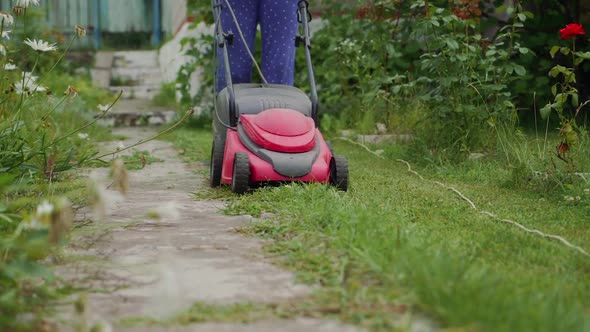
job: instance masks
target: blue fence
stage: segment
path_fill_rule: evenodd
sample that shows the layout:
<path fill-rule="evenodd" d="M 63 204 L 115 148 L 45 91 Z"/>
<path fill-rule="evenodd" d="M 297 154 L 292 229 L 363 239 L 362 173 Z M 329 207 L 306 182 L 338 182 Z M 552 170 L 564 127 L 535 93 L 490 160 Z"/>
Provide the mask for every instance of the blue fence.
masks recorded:
<path fill-rule="evenodd" d="M 43 24 L 48 28 L 69 37 L 74 33 L 74 25 L 78 24 L 88 29 L 88 37 L 78 41 L 76 47 L 100 47 L 102 33 L 120 33 L 133 32 L 152 33 L 153 44 L 157 46 L 161 41 L 161 36 L 174 34 L 179 25 L 184 21 L 186 14 L 186 0 L 41 0 L 39 7 L 35 6 L 33 10 L 41 10 L 41 15 L 45 17 Z M 14 2 L 10 0 L 0 0 L 0 10 L 10 12 Z"/>

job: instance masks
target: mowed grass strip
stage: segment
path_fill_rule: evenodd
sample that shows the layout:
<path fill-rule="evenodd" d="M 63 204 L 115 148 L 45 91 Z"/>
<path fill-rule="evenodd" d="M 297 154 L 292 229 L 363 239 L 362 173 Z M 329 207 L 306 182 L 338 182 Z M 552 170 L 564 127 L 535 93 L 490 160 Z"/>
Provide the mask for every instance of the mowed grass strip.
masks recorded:
<path fill-rule="evenodd" d="M 275 218 L 253 222 L 243 231 L 276 240 L 267 248 L 287 266 L 296 271 L 302 280 L 324 286 L 318 293 L 318 301 L 334 308 L 329 311 L 344 320 L 360 324 L 375 330 L 390 330 L 398 326 L 395 318 L 408 310 L 426 313 L 444 327 L 472 331 L 590 331 L 590 259 L 556 242 L 526 233 L 513 226 L 497 221 L 474 210 L 454 193 L 428 180 L 430 175 L 424 169 L 425 182 L 409 172 L 404 164 L 391 160 L 381 160 L 354 146 L 336 141 L 335 150 L 349 158 L 352 185 L 348 193 L 343 193 L 323 185 L 292 185 L 260 189 L 243 196 L 228 195 L 228 213 L 259 215 L 264 212 L 275 213 Z M 561 200 L 547 199 L 526 191 L 506 188 L 500 181 L 460 182 L 457 178 L 446 183 L 467 195 L 481 208 L 530 227 L 565 236 L 574 243 L 587 248 L 590 234 L 588 205 L 574 205 Z M 176 133 L 186 153 L 194 153 L 194 160 L 204 160 L 200 152 L 208 151 L 207 147 L 190 147 L 197 142 L 205 142 L 210 133 L 184 130 Z"/>

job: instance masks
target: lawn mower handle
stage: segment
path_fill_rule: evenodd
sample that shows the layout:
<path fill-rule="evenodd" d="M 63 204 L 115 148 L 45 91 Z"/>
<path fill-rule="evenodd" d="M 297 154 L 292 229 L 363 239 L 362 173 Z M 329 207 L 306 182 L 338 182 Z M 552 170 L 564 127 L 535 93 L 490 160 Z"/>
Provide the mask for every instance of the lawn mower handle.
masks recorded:
<path fill-rule="evenodd" d="M 229 96 L 229 118 L 231 127 L 235 127 L 237 124 L 236 108 L 235 97 L 231 75 L 231 71 L 227 46 L 233 44 L 234 34 L 230 31 L 227 33 L 224 32 L 221 20 L 222 0 L 212 0 L 212 6 L 214 14 L 215 28 L 216 47 L 223 49 L 223 57 L 225 73 L 224 73 L 226 80 L 227 88 Z"/>
<path fill-rule="evenodd" d="M 296 45 L 300 45 L 303 44 L 305 53 L 306 62 L 308 70 L 311 97 L 312 107 L 312 117 L 317 128 L 319 123 L 318 118 L 318 99 L 317 90 L 311 56 L 311 43 L 309 23 L 311 17 L 308 8 L 308 0 L 301 0 L 298 4 L 298 11 L 299 21 L 302 25 L 303 29 L 303 35 L 296 36 Z"/>

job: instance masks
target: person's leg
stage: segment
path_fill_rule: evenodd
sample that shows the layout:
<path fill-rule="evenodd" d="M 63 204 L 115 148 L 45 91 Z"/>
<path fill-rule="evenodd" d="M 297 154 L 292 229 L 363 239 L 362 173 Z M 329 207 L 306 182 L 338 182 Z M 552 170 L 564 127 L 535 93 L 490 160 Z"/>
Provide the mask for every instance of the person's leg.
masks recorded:
<path fill-rule="evenodd" d="M 262 33 L 262 71 L 268 83 L 294 85 L 295 48 L 295 38 L 298 31 L 297 12 L 298 0 L 260 0 L 260 11 L 259 15 Z"/>
<path fill-rule="evenodd" d="M 232 81 L 234 84 L 241 83 L 247 83 L 251 81 L 252 61 L 240 36 L 234 20 L 228 7 L 227 2 L 231 5 L 247 43 L 249 48 L 253 51 L 255 42 L 256 28 L 258 21 L 258 7 L 259 0 L 222 0 L 222 9 L 221 20 L 225 32 L 233 31 L 234 37 L 233 44 L 228 47 L 230 66 L 232 74 Z M 217 93 L 226 87 L 225 68 L 223 60 L 223 51 L 220 47 L 218 50 L 219 66 L 217 73 Z"/>

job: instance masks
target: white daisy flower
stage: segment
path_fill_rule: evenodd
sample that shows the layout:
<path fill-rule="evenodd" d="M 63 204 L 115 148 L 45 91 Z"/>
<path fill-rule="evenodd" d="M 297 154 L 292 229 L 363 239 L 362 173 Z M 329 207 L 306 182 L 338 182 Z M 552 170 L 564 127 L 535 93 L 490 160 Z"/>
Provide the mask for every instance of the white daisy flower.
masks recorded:
<path fill-rule="evenodd" d="M 30 6 L 31 4 L 35 5 L 39 5 L 40 4 L 40 0 L 15 0 L 16 2 L 16 6 L 18 6 L 25 7 L 25 8 Z"/>
<path fill-rule="evenodd" d="M 17 66 L 13 64 L 9 63 L 4 65 L 4 70 L 9 71 L 11 71 L 17 69 Z"/>
<path fill-rule="evenodd" d="M 23 228 L 26 230 L 38 230 L 45 229 L 47 226 L 37 220 L 37 219 L 34 218 L 27 222 L 24 222 L 23 224 Z"/>
<path fill-rule="evenodd" d="M 78 137 L 83 140 L 85 140 L 89 139 L 89 135 L 85 133 L 78 133 Z"/>
<path fill-rule="evenodd" d="M 32 39 L 27 39 L 24 43 L 29 46 L 34 50 L 40 52 L 45 52 L 57 50 L 57 48 L 56 44 L 51 44 L 45 41 Z"/>
<path fill-rule="evenodd" d="M 52 204 L 47 201 L 43 201 L 37 208 L 37 214 L 38 216 L 49 215 L 54 212 L 54 208 L 53 204 Z"/>
<path fill-rule="evenodd" d="M 24 94 L 36 92 L 43 92 L 47 91 L 47 88 L 38 85 L 32 84 L 30 83 L 23 86 L 22 82 L 18 82 L 15 86 L 15 92 L 18 94 Z"/>
<path fill-rule="evenodd" d="M 109 109 L 110 105 L 105 105 L 99 104 L 98 107 L 99 110 L 103 112 L 104 112 Z"/>
<path fill-rule="evenodd" d="M 4 24 L 5 26 L 10 25 L 11 25 L 14 23 L 14 19 L 12 15 L 3 11 L 0 11 L 0 23 Z"/>
<path fill-rule="evenodd" d="M 36 92 L 43 92 L 47 90 L 45 87 L 36 84 L 37 76 L 33 76 L 31 72 L 23 72 L 23 78 L 14 84 L 15 89 L 17 94 L 29 93 Z"/>

